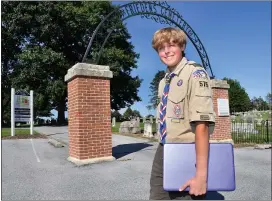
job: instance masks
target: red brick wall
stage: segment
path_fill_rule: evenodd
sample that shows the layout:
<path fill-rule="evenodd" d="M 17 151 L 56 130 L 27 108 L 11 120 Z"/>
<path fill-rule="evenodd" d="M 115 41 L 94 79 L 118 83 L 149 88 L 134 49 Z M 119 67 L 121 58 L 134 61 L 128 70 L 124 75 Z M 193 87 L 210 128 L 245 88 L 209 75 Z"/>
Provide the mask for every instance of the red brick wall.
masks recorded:
<path fill-rule="evenodd" d="M 105 78 L 83 77 L 77 77 L 68 83 L 68 96 L 69 132 L 69 155 L 80 160 L 101 157 L 112 156 L 112 139 L 110 113 L 110 80 Z"/>
<path fill-rule="evenodd" d="M 220 117 L 218 116 L 217 99 L 220 98 L 229 99 L 228 94 L 228 89 L 220 88 L 213 88 L 213 99 L 214 109 L 216 114 L 215 121 L 215 128 L 213 133 L 211 136 L 211 140 L 219 140 L 232 139 L 231 132 L 231 121 L 230 116 L 226 117 Z"/>

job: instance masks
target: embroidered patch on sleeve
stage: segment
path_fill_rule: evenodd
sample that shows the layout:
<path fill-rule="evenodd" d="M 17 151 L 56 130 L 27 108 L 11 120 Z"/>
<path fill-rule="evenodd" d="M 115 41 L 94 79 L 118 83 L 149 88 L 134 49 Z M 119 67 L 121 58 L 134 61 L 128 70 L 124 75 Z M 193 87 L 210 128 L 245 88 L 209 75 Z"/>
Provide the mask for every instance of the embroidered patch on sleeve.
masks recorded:
<path fill-rule="evenodd" d="M 208 75 L 207 75 L 206 71 L 199 69 L 197 70 L 195 70 L 192 74 L 194 78 L 201 78 L 208 79 Z"/>

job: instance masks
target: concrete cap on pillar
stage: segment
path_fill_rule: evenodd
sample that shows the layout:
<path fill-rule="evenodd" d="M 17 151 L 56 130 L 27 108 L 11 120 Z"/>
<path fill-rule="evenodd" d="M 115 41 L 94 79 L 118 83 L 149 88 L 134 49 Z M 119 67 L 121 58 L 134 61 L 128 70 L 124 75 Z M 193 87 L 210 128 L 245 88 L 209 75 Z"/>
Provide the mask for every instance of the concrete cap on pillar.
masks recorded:
<path fill-rule="evenodd" d="M 82 63 L 77 63 L 71 68 L 70 68 L 65 76 L 65 82 L 69 82 L 70 81 L 74 78 L 78 76 L 99 77 L 110 78 L 114 77 L 112 71 L 110 71 L 109 66 L 96 65 L 92 64 Z"/>

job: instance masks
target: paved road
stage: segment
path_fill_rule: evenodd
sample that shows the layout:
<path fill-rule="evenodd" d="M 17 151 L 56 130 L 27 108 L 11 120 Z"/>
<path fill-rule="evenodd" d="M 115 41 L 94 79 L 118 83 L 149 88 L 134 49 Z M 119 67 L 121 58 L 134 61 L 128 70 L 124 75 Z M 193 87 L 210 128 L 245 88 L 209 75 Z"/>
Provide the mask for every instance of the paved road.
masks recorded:
<path fill-rule="evenodd" d="M 47 139 L 7 140 L 2 140 L 2 200 L 11 200 L 24 199 L 31 200 L 92 200 L 105 199 L 109 200 L 116 199 L 148 199 L 149 191 L 149 181 L 152 161 L 155 153 L 156 145 L 145 140 L 128 137 L 113 135 L 113 151 L 116 161 L 78 167 L 66 160 L 68 156 L 68 147 L 56 148 L 49 144 Z M 235 157 L 237 190 L 233 192 L 222 192 L 209 194 L 209 199 L 243 200 L 271 200 L 271 150 L 255 150 L 252 148 L 244 148 L 242 149 L 235 149 Z M 41 127 L 38 129 L 43 129 L 57 137 L 67 140 L 67 128 L 63 127 L 59 128 L 51 128 Z"/>

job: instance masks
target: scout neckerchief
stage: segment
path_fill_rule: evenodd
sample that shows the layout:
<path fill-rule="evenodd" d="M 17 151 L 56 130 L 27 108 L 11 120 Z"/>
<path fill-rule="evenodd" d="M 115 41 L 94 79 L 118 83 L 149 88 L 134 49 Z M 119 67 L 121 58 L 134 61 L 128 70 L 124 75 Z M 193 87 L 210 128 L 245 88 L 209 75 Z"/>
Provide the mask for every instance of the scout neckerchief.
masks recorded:
<path fill-rule="evenodd" d="M 160 106 L 160 139 L 162 144 L 165 144 L 165 138 L 167 134 L 166 129 L 166 109 L 168 97 L 169 88 L 171 79 L 176 75 L 174 73 L 170 73 L 170 74 L 166 76 L 165 83 L 164 92 L 163 92 L 161 101 Z"/>

